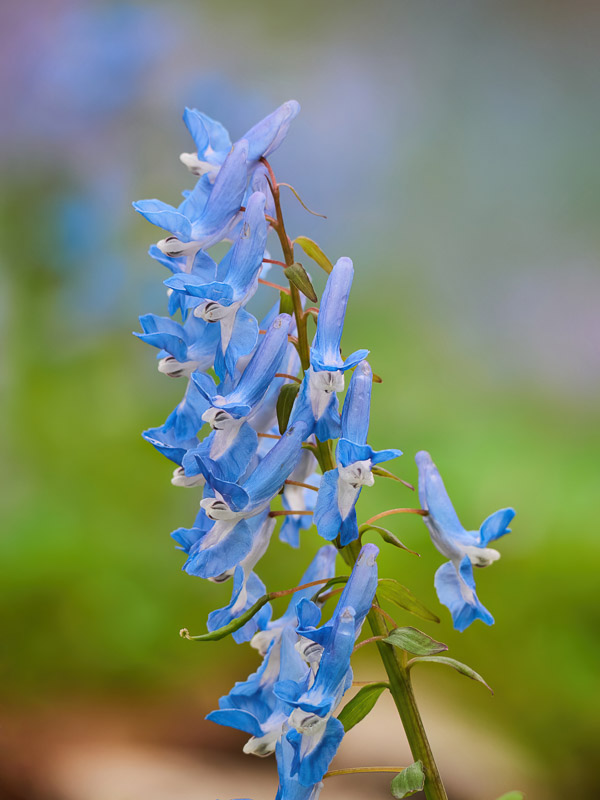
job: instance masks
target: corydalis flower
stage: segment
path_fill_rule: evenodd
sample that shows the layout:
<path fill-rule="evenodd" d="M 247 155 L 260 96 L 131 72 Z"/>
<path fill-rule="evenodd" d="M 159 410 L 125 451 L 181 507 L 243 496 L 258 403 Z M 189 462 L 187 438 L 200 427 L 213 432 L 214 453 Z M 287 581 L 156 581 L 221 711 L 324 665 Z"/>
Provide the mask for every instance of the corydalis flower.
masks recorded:
<path fill-rule="evenodd" d="M 310 352 L 310 368 L 305 374 L 299 394 L 294 405 L 290 421 L 301 419 L 314 429 L 317 437 L 322 441 L 338 437 L 341 433 L 338 406 L 337 393 L 344 390 L 344 372 L 357 364 L 368 355 L 369 350 L 358 350 L 343 361 L 340 354 L 340 346 L 346 309 L 354 273 L 352 261 L 345 257 L 339 259 L 331 271 L 321 300 L 317 322 L 317 329 Z"/>
<path fill-rule="evenodd" d="M 318 658 L 314 646 L 309 651 L 311 661 L 319 661 L 313 682 L 310 673 L 305 681 L 280 680 L 274 687 L 275 695 L 294 708 L 288 720 L 290 729 L 285 736 L 295 752 L 291 771 L 305 787 L 317 784 L 323 777 L 344 735 L 343 725 L 332 715 L 352 682 L 351 656 L 355 642 L 373 600 L 377 583 L 376 557 L 379 551 L 375 545 L 367 544 L 361 550 L 331 620 L 319 628 L 314 627 L 320 615 L 319 609 L 307 599 L 298 604 L 299 623 L 297 631 L 302 640 L 310 640 L 321 651 Z"/>
<path fill-rule="evenodd" d="M 368 362 L 362 361 L 355 370 L 346 396 L 342 413 L 342 437 L 338 443 L 336 452 L 338 467 L 325 473 L 320 485 L 314 517 L 318 532 L 324 538 L 331 541 L 340 533 L 340 543 L 343 547 L 358 536 L 355 506 L 363 486 L 372 486 L 374 482 L 371 466 L 403 455 L 401 451 L 393 449 L 374 451 L 367 443 L 370 413 L 370 404 L 373 375 Z"/>
<path fill-rule="evenodd" d="M 194 175 L 201 176 L 206 175 L 211 182 L 215 180 L 232 147 L 230 136 L 224 126 L 207 115 L 195 109 L 186 108 L 183 117 L 185 124 L 193 139 L 197 149 L 197 153 L 181 153 L 180 160 Z M 262 157 L 266 158 L 277 149 L 287 134 L 290 124 L 300 111 L 300 106 L 297 101 L 291 100 L 286 102 L 269 115 L 255 125 L 241 138 L 247 142 L 247 164 L 250 169 L 254 167 Z"/>
<path fill-rule="evenodd" d="M 511 508 L 502 509 L 489 516 L 482 524 L 478 531 L 467 531 L 460 522 L 448 495 L 439 473 L 429 454 L 425 451 L 420 451 L 415 458 L 419 471 L 419 497 L 422 508 L 429 513 L 423 518 L 436 549 L 451 560 L 438 569 L 435 576 L 435 586 L 440 602 L 448 607 L 451 612 L 455 629 L 463 631 L 477 618 L 489 625 L 493 624 L 494 618 L 478 599 L 473 574 L 473 566 L 486 567 L 500 558 L 500 552 L 488 547 L 489 543 L 510 532 L 509 524 L 516 512 Z"/>

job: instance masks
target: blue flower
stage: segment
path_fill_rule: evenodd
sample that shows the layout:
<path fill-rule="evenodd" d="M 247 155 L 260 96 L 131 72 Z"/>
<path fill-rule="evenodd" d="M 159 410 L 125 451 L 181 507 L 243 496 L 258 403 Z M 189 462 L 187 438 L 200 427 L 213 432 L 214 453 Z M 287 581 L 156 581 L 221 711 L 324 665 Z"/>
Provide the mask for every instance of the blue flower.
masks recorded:
<path fill-rule="evenodd" d="M 160 241 L 157 246 L 167 255 L 177 256 L 194 254 L 199 249 L 205 249 L 224 239 L 241 216 L 241 207 L 247 184 L 246 160 L 248 153 L 248 144 L 244 139 L 236 144 L 227 157 L 213 184 L 206 176 L 200 178 L 192 191 L 184 194 L 184 201 L 176 208 L 156 199 L 144 200 L 133 203 L 133 207 L 150 222 L 171 233 L 171 237 Z"/>
<path fill-rule="evenodd" d="M 363 486 L 372 486 L 374 482 L 371 466 L 401 456 L 403 452 L 393 449 L 374 451 L 367 443 L 372 383 L 372 371 L 367 361 L 362 361 L 353 373 L 342 411 L 342 437 L 338 443 L 336 451 L 338 467 L 325 473 L 321 482 L 314 517 L 318 532 L 324 538 L 331 541 L 340 533 L 340 544 L 344 546 L 358 537 L 358 530 L 355 506 Z"/>
<path fill-rule="evenodd" d="M 300 636 L 308 639 L 320 646 L 321 653 L 314 681 L 281 680 L 274 686 L 274 693 L 283 701 L 294 707 L 288 721 L 290 729 L 285 736 L 295 751 L 291 771 L 304 786 L 312 786 L 321 780 L 338 748 L 344 734 L 343 725 L 332 715 L 352 682 L 350 660 L 356 639 L 372 603 L 377 583 L 376 557 L 379 551 L 376 546 L 368 544 L 363 547 L 330 621 L 318 629 L 314 627 L 320 613 L 315 604 L 305 599 L 298 604 L 299 625 L 297 631 Z M 315 658 L 313 648 L 311 660 Z"/>
<path fill-rule="evenodd" d="M 155 243 L 148 250 L 149 255 L 174 274 L 182 272 L 192 274 L 204 284 L 216 280 L 217 264 L 205 251 L 199 250 L 191 255 L 171 256 L 165 255 Z M 197 300 L 183 293 L 168 289 L 168 314 L 173 317 L 178 310 L 180 310 L 184 321 L 189 310 L 197 305 Z"/>
<path fill-rule="evenodd" d="M 274 676 L 275 668 L 278 667 L 277 680 L 303 681 L 310 670 L 295 648 L 296 634 L 290 626 L 283 630 L 278 643 L 278 653 L 269 654 L 270 660 L 269 667 L 262 672 L 259 691 L 248 694 L 241 693 L 239 683 L 236 687 L 237 692 L 221 698 L 219 702 L 219 709 L 207 715 L 207 719 L 222 725 L 238 729 L 250 734 L 251 738 L 244 747 L 244 753 L 264 756 L 274 752 L 276 744 L 281 735 L 283 726 L 292 710 L 289 704 L 275 695 L 272 690 L 273 682 L 267 682 L 268 678 Z"/>
<path fill-rule="evenodd" d="M 340 354 L 340 346 L 346 309 L 354 273 L 352 261 L 345 257 L 338 260 L 328 278 L 320 305 L 317 323 L 317 329 L 310 352 L 310 368 L 305 375 L 301 389 L 294 405 L 290 422 L 300 419 L 314 428 L 317 438 L 323 441 L 338 437 L 341 431 L 338 408 L 337 393 L 344 390 L 344 372 L 355 366 L 368 355 L 368 350 L 360 350 L 353 353 L 344 361 Z"/>
<path fill-rule="evenodd" d="M 485 520 L 478 531 L 466 531 L 460 522 L 448 495 L 438 471 L 428 452 L 421 451 L 415 456 L 419 471 L 419 497 L 422 508 L 429 513 L 423 518 L 436 548 L 450 560 L 436 571 L 435 586 L 440 602 L 448 607 L 451 612 L 455 629 L 463 631 L 477 618 L 489 625 L 494 623 L 493 617 L 477 598 L 473 573 L 473 566 L 484 568 L 500 558 L 498 551 L 488 547 L 489 543 L 510 532 L 508 526 L 516 512 L 511 508 L 500 509 Z"/>
<path fill-rule="evenodd" d="M 206 370 L 213 366 L 220 333 L 203 320 L 190 316 L 183 325 L 167 317 L 162 317 L 152 314 L 146 314 L 139 318 L 144 333 L 134 332 L 134 335 L 152 346 L 159 348 L 159 371 L 172 377 L 190 376 L 195 369 Z"/>
<path fill-rule="evenodd" d="M 207 284 L 198 276 L 181 272 L 166 280 L 165 284 L 173 290 L 198 298 L 192 314 L 210 323 L 216 323 L 220 331 L 220 341 L 215 357 L 215 371 L 221 380 L 227 374 L 234 375 L 238 358 L 251 352 L 256 343 L 258 335 L 258 325 L 254 317 L 243 308 L 256 291 L 265 250 L 268 226 L 264 215 L 265 195 L 256 191 L 250 198 L 244 216 L 244 224 L 238 237 L 217 268 L 217 280 Z"/>
<path fill-rule="evenodd" d="M 198 539 L 189 551 L 189 557 L 184 567 L 186 572 L 206 578 L 216 577 L 234 568 L 249 554 L 258 531 L 257 516 L 268 509 L 271 501 L 295 467 L 301 455 L 305 427 L 300 423 L 287 431 L 250 474 L 239 484 L 222 479 L 215 474 L 217 467 L 207 459 L 199 462 L 207 483 L 201 505 L 205 515 L 215 524 Z"/>
<path fill-rule="evenodd" d="M 300 782 L 296 774 L 292 774 L 296 756 L 294 748 L 284 734 L 277 743 L 276 750 L 276 756 L 279 780 L 278 790 L 275 800 L 317 800 L 324 785 L 321 781 L 313 785 L 305 786 Z"/>
<path fill-rule="evenodd" d="M 207 626 L 209 631 L 213 631 L 223 627 L 246 612 L 258 600 L 266 593 L 266 587 L 253 570 L 268 548 L 275 525 L 275 519 L 269 518 L 267 512 L 263 512 L 264 519 L 258 532 L 254 539 L 250 552 L 235 569 L 233 576 L 233 585 L 231 602 L 224 608 L 213 611 L 209 614 Z M 270 604 L 266 604 L 241 628 L 231 634 L 237 643 L 248 641 L 260 630 L 266 627 L 270 619 L 272 611 Z"/>
<path fill-rule="evenodd" d="M 199 176 L 207 175 L 210 181 L 214 181 L 232 146 L 229 134 L 222 124 L 212 119 L 205 114 L 195 109 L 185 108 L 183 119 L 197 147 L 197 153 L 184 153 L 179 157 L 192 173 Z M 249 166 L 253 167 L 261 157 L 267 158 L 281 143 L 286 136 L 289 126 L 300 110 L 299 104 L 294 99 L 285 103 L 250 129 L 242 138 L 248 144 L 247 161 Z"/>

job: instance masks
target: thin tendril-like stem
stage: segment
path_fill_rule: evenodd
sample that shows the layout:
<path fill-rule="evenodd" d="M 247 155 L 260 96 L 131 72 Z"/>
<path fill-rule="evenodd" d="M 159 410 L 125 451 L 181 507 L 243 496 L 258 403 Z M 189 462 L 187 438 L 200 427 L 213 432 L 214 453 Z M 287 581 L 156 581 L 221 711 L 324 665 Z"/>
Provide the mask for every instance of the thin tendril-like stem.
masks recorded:
<path fill-rule="evenodd" d="M 366 639 L 356 644 L 352 651 L 353 653 L 362 647 L 370 643 L 371 643 L 383 640 L 387 636 L 382 635 L 378 635 Z"/>
<path fill-rule="evenodd" d="M 407 767 L 397 767 L 376 766 L 372 767 L 360 767 L 348 768 L 336 770 L 332 770 L 325 773 L 324 778 L 339 776 L 348 774 L 369 773 L 398 773 L 403 771 Z"/>
<path fill-rule="evenodd" d="M 269 512 L 269 517 L 289 516 L 294 515 L 312 515 L 314 511 L 302 510 L 278 510 Z"/>
<path fill-rule="evenodd" d="M 259 278 L 258 283 L 275 289 L 288 295 L 290 295 L 290 290 L 287 288 L 273 282 L 271 282 L 261 278 Z"/>
<path fill-rule="evenodd" d="M 396 622 L 391 616 L 391 615 L 384 611 L 382 608 L 373 603 L 372 608 L 383 616 L 392 623 L 393 628 L 397 628 L 399 626 Z"/>
<path fill-rule="evenodd" d="M 318 492 L 319 491 L 318 487 L 301 482 L 289 479 L 285 480 L 285 484 L 292 485 L 304 488 Z"/>
<path fill-rule="evenodd" d="M 303 383 L 302 382 L 297 376 L 294 376 L 290 374 L 284 373 L 276 373 L 274 377 L 284 378 L 292 380 L 298 383 L 299 384 Z"/>
<path fill-rule="evenodd" d="M 415 514 L 423 516 L 427 516 L 428 512 L 422 509 L 408 508 L 395 508 L 377 514 L 370 518 L 363 524 L 370 524 L 382 518 L 392 515 L 404 513 Z"/>

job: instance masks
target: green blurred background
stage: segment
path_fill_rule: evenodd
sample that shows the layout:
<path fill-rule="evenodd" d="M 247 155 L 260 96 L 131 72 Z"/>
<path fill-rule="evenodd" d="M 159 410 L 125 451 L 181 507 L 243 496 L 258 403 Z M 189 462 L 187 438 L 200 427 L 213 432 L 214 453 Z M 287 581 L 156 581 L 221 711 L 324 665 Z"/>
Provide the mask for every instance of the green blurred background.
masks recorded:
<path fill-rule="evenodd" d="M 1 84 L 8 124 L 0 135 L 3 167 L 1 286 L 3 423 L 2 532 L 0 536 L 2 629 L 0 798 L 121 799 L 143 795 L 119 782 L 103 796 L 74 786 L 68 753 L 84 740 L 101 762 L 111 741 L 177 751 L 192 760 L 213 747 L 217 758 L 235 748 L 231 769 L 248 770 L 243 796 L 261 797 L 252 780 L 273 767 L 237 754 L 243 739 L 202 721 L 219 696 L 256 666 L 254 651 L 225 642 L 201 647 L 178 639 L 179 627 L 202 631 L 208 610 L 223 605 L 230 590 L 185 576 L 168 532 L 193 521 L 198 495 L 170 486 L 170 467 L 140 438 L 139 430 L 161 423 L 180 397 L 182 385 L 157 374 L 152 353 L 130 335 L 142 312 L 166 313 L 162 268 L 144 254 L 158 235 L 130 209 L 130 200 L 157 196 L 171 203 L 190 182 L 177 157 L 191 146 L 180 118 L 186 104 L 222 120 L 235 137 L 287 98 L 298 98 L 303 110 L 273 162 L 280 180 L 289 181 L 327 221 L 308 216 L 289 194 L 286 207 L 289 230 L 316 238 L 332 258 L 351 255 L 357 276 L 346 325 L 345 350 L 367 346 L 384 384 L 375 387 L 371 442 L 377 447 L 398 446 L 406 453 L 394 470 L 415 483 L 414 452 L 428 448 L 440 468 L 462 521 L 471 529 L 496 508 L 512 504 L 518 512 L 498 565 L 477 575 L 479 596 L 497 618 L 493 629 L 477 624 L 459 636 L 435 598 L 432 575 L 441 561 L 418 517 L 395 517 L 389 526 L 421 559 L 397 550 L 381 554 L 381 574 L 397 576 L 442 616 L 442 624 L 421 626 L 485 676 L 496 696 L 456 675 L 422 669 L 417 684 L 454 800 L 490 800 L 511 788 L 527 788 L 530 800 L 599 796 L 593 766 L 598 734 L 597 572 L 600 565 L 596 518 L 600 360 L 598 214 L 600 203 L 598 5 L 584 2 L 318 2 L 74 3 L 23 2 L 3 11 Z M 294 585 L 319 543 L 311 533 L 298 553 L 276 543 L 260 565 L 260 575 L 273 590 Z M 408 490 L 382 479 L 361 497 L 359 517 L 418 501 Z M 378 669 L 363 649 L 359 670 L 368 676 Z"/>

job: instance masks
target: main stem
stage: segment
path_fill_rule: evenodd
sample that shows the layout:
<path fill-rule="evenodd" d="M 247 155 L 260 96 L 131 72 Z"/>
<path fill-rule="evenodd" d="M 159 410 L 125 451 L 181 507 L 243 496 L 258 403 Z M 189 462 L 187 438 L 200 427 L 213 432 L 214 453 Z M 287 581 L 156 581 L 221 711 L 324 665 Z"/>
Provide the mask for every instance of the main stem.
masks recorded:
<path fill-rule="evenodd" d="M 391 693 L 399 713 L 409 744 L 413 758 L 422 762 L 425 775 L 424 789 L 426 800 L 447 800 L 447 795 L 433 755 L 417 705 L 413 690 L 409 671 L 406 667 L 406 656 L 404 652 L 378 639 L 376 643 L 383 664 L 389 679 Z M 309 370 L 310 365 L 310 353 L 307 335 L 306 316 L 303 310 L 298 289 L 290 282 L 291 295 L 298 334 L 298 350 L 303 371 Z M 294 262 L 293 246 L 286 232 L 281 208 L 279 188 L 269 164 L 265 161 L 271 180 L 271 187 L 276 211 L 277 225 L 273 226 L 279 238 L 286 265 L 291 266 Z M 317 439 L 316 454 L 320 466 L 323 472 L 334 469 L 335 465 L 329 442 L 322 442 Z M 374 609 L 366 617 L 374 636 L 388 636 L 388 630 L 380 614 Z M 351 567 L 355 564 L 360 548 L 359 542 L 355 541 L 343 548 L 338 545 L 343 558 Z"/>

